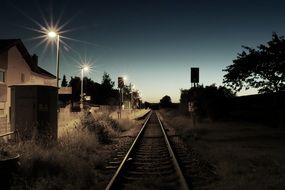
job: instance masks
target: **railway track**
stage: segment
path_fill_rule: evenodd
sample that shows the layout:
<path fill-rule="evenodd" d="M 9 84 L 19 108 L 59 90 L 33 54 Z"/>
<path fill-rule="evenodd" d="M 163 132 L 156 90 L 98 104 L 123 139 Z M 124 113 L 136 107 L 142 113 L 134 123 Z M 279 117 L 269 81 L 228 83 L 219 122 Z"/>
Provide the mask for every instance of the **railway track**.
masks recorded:
<path fill-rule="evenodd" d="M 157 116 L 156 112 L 150 112 L 141 130 L 131 146 L 111 180 L 105 190 L 116 189 L 189 189 L 175 156 L 161 122 Z"/>

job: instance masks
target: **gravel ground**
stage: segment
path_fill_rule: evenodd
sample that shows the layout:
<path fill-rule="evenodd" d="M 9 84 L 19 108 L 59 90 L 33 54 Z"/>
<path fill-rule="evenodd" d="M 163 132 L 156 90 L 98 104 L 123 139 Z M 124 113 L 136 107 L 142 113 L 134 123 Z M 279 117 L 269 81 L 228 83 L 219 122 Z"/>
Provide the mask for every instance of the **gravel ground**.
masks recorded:
<path fill-rule="evenodd" d="M 166 130 L 170 140 L 173 148 L 176 153 L 177 158 L 180 164 L 182 171 L 190 189 L 208 189 L 210 184 L 217 180 L 218 177 L 216 173 L 216 169 L 215 165 L 208 160 L 204 158 L 193 148 L 192 143 L 187 143 L 178 130 L 174 127 L 173 123 L 176 123 L 166 115 L 165 113 L 160 114 L 160 118 Z"/>
<path fill-rule="evenodd" d="M 136 137 L 140 130 L 144 122 L 144 120 L 137 120 L 135 121 L 134 119 L 141 117 L 145 114 L 146 114 L 148 110 L 140 110 L 140 111 L 136 113 L 136 117 L 133 117 L 133 119 L 126 119 L 132 117 L 125 114 L 125 118 L 119 120 L 117 121 L 121 124 L 119 125 L 125 125 L 125 131 L 121 132 L 116 138 L 112 144 L 107 147 L 106 146 L 106 150 L 109 155 L 107 159 L 106 159 L 104 163 L 104 167 L 99 171 L 102 176 L 102 181 L 98 185 L 97 189 L 104 189 L 107 185 L 109 181 L 110 181 L 116 170 L 116 168 L 111 168 L 114 166 L 118 166 L 120 162 L 117 164 L 112 164 L 112 162 L 116 162 L 121 161 Z M 112 115 L 114 115 L 113 119 L 117 119 L 115 114 Z"/>

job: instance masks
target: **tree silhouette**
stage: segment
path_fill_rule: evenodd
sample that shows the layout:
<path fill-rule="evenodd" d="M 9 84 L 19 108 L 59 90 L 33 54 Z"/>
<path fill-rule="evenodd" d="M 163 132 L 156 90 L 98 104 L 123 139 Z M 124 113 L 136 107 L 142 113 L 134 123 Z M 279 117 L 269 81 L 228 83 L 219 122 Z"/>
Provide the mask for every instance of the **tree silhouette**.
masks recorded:
<path fill-rule="evenodd" d="M 110 76 L 106 73 L 108 72 L 104 72 L 102 79 L 101 86 L 101 93 L 102 99 L 101 104 L 108 105 L 117 105 L 119 100 L 119 94 L 118 90 L 113 90 L 115 82 L 111 80 Z"/>
<path fill-rule="evenodd" d="M 103 88 L 111 90 L 113 89 L 115 82 L 111 80 L 110 76 L 108 76 L 110 75 L 106 73 L 108 72 L 104 72 L 102 79 L 102 80 L 101 84 Z"/>
<path fill-rule="evenodd" d="M 163 107 L 172 107 L 172 102 L 170 96 L 166 95 L 160 100 L 160 106 Z"/>
<path fill-rule="evenodd" d="M 95 104 L 104 105 L 118 105 L 119 94 L 118 90 L 113 89 L 114 83 L 110 78 L 106 71 L 103 75 L 101 84 L 95 82 L 91 79 L 86 77 L 84 77 L 83 82 L 84 83 L 83 88 L 84 93 L 88 96 L 91 96 L 91 103 Z M 78 77 L 71 77 L 71 79 L 69 82 L 69 86 L 72 87 L 72 100 L 75 102 L 80 100 L 81 86 L 81 79 Z"/>
<path fill-rule="evenodd" d="M 237 58 L 233 60 L 233 64 L 224 69 L 227 73 L 224 77 L 223 83 L 237 92 L 241 90 L 244 86 L 247 91 L 250 87 L 257 88 L 259 93 L 277 92 L 285 88 L 285 41 L 283 36 L 278 36 L 275 32 L 272 35 L 272 40 L 267 43 L 267 45 L 262 45 L 262 44 L 255 49 L 249 47 L 243 46 L 245 50 L 241 53 L 238 54 Z"/>
<path fill-rule="evenodd" d="M 67 86 L 72 87 L 72 101 L 79 101 L 80 99 L 80 91 L 81 81 L 80 77 L 78 77 L 74 76 L 76 77 L 71 77 L 70 82 L 69 80 L 69 85 Z"/>
<path fill-rule="evenodd" d="M 227 106 L 227 99 L 235 96 L 235 94 L 230 90 L 224 87 L 220 86 L 221 87 L 217 87 L 213 84 L 209 86 L 200 86 L 196 88 L 191 88 L 189 91 L 189 101 L 193 103 L 194 109 L 196 114 L 200 117 L 209 117 L 213 119 L 220 117 L 226 114 Z"/>
<path fill-rule="evenodd" d="M 68 85 L 68 83 L 65 75 L 63 75 L 63 79 L 61 85 L 61 87 L 67 87 Z"/>

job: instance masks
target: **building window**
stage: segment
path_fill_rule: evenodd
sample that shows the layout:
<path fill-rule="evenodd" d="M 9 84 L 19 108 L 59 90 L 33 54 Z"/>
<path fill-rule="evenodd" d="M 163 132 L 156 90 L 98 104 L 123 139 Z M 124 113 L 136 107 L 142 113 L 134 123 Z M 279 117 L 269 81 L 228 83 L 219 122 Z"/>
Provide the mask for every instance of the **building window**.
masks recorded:
<path fill-rule="evenodd" d="M 5 71 L 4 70 L 0 70 L 0 84 L 1 82 L 4 83 L 5 81 Z"/>
<path fill-rule="evenodd" d="M 24 83 L 25 81 L 25 74 L 23 73 L 21 73 L 21 82 Z"/>

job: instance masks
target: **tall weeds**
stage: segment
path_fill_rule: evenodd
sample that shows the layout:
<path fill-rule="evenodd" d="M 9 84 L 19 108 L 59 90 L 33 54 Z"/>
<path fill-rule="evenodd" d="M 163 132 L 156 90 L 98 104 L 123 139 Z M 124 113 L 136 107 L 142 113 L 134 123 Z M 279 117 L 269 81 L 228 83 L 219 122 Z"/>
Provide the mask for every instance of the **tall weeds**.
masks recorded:
<path fill-rule="evenodd" d="M 68 128 L 62 132 L 56 144 L 52 146 L 43 146 L 34 140 L 28 141 L 23 141 L 15 145 L 11 145 L 9 148 L 16 152 L 20 153 L 20 166 L 19 173 L 15 174 L 15 175 L 11 189 L 56 189 L 96 189 L 97 185 L 100 181 L 104 180 L 99 171 L 102 167 L 109 154 L 103 151 L 104 145 L 112 142 L 113 137 L 117 135 L 119 131 L 118 124 L 106 115 L 94 117 L 90 114 L 84 114 L 81 119 L 81 122 L 76 127 Z"/>
<path fill-rule="evenodd" d="M 97 117 L 94 117 L 90 114 L 86 114 L 81 121 L 83 129 L 87 129 L 90 132 L 95 135 L 99 142 L 103 144 L 108 144 L 112 142 L 114 138 L 112 138 L 118 135 L 119 130 L 117 122 L 108 116 L 109 115 L 104 114 Z"/>

